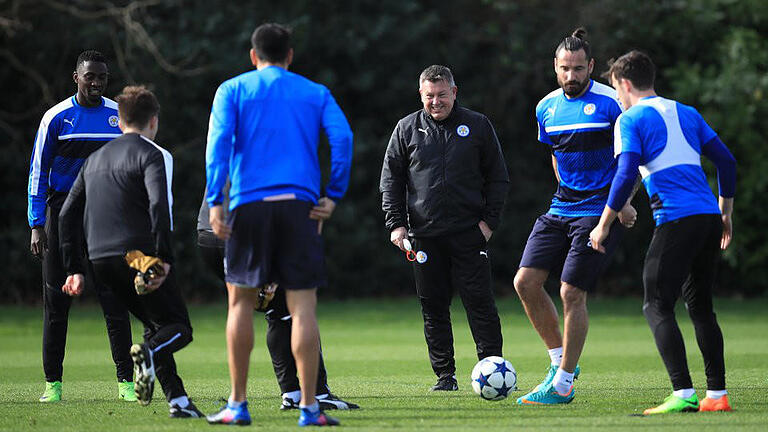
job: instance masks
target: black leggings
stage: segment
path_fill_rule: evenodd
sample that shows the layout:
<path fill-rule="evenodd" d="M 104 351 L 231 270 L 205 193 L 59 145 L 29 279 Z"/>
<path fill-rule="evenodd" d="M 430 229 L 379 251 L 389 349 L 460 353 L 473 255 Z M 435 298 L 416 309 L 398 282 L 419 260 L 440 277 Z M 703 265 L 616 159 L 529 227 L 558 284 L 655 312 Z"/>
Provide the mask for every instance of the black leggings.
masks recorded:
<path fill-rule="evenodd" d="M 265 314 L 265 318 L 268 325 L 266 335 L 267 346 L 272 360 L 274 371 L 282 393 L 286 393 L 301 390 L 298 378 L 296 365 L 291 348 L 291 336 L 292 322 L 287 307 L 284 290 L 279 287 Z M 224 281 L 224 272 L 223 267 L 224 251 L 223 247 L 217 247 L 215 239 L 211 238 L 212 234 L 204 232 L 199 235 L 205 239 L 198 244 L 200 253 L 208 269 L 222 281 Z M 319 367 L 316 394 L 330 393 L 327 383 L 327 375 L 321 351 L 319 361 Z"/>
<path fill-rule="evenodd" d="M 68 325 L 68 317 L 73 298 L 62 292 L 61 288 L 67 278 L 59 251 L 58 230 L 58 207 L 52 206 L 47 209 L 47 220 L 45 228 L 49 248 L 43 259 L 42 267 L 43 273 L 43 306 L 44 310 L 42 352 L 44 373 L 47 382 L 62 381 L 64 359 Z M 105 321 L 113 360 L 116 367 L 117 380 L 133 381 L 133 362 L 129 353 L 132 339 L 130 322 L 128 311 L 111 290 L 98 283 L 92 283 L 93 269 L 88 262 L 85 275 L 87 287 L 95 290 Z"/>
<path fill-rule="evenodd" d="M 137 295 L 133 283 L 136 271 L 129 267 L 122 256 L 93 260 L 93 266 L 96 280 L 111 289 L 133 315 L 144 324 L 144 341 L 152 351 L 156 375 L 168 400 L 186 395 L 182 380 L 178 375 L 173 353 L 188 345 L 192 339 L 192 331 L 186 306 L 176 284 L 173 268 L 160 288 L 146 295 Z"/>
<path fill-rule="evenodd" d="M 660 225 L 656 228 L 646 255 L 643 278 L 645 291 L 643 310 L 675 390 L 693 387 L 687 363 L 684 342 L 674 314 L 674 306 L 681 294 L 693 323 L 698 344 L 704 360 L 708 390 L 725 390 L 725 374 L 723 337 L 713 311 L 712 296 L 720 253 L 720 241 L 722 233 L 722 225 L 719 215 L 694 215 Z"/>

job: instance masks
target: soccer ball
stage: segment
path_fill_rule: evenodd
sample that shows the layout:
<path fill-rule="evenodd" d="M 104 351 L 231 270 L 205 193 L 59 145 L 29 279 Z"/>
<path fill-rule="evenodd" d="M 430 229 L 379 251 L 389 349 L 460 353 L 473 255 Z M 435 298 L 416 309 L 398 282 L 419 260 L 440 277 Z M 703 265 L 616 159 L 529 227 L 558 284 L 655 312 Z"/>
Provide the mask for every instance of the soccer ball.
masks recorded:
<path fill-rule="evenodd" d="M 516 390 L 516 371 L 510 362 L 499 356 L 489 356 L 479 361 L 475 366 L 471 374 L 471 384 L 473 389 L 478 395 L 484 399 L 492 401 L 496 401 L 505 399 L 510 391 Z"/>

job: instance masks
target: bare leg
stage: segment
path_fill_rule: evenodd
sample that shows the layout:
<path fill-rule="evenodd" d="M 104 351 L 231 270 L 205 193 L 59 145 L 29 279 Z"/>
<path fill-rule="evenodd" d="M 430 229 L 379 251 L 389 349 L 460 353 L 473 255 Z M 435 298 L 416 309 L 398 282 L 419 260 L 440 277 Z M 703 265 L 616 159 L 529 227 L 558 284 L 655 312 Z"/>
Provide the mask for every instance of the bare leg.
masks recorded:
<path fill-rule="evenodd" d="M 301 388 L 301 405 L 307 406 L 316 403 L 315 397 L 319 359 L 319 332 L 316 315 L 316 288 L 304 290 L 286 290 L 286 299 L 289 311 L 292 317 L 291 347 L 298 371 Z"/>
<path fill-rule="evenodd" d="M 241 402 L 245 400 L 250 356 L 253 346 L 253 312 L 257 294 L 257 290 L 248 288 L 240 288 L 228 282 L 228 312 L 226 330 L 228 361 L 231 385 L 230 401 Z"/>
<path fill-rule="evenodd" d="M 562 283 L 560 292 L 563 303 L 564 327 L 563 354 L 561 368 L 567 372 L 573 373 L 580 357 L 585 343 L 588 329 L 588 316 L 586 303 L 587 297 L 587 292 L 565 282 Z"/>
<path fill-rule="evenodd" d="M 563 346 L 563 339 L 559 327 L 558 313 L 552 300 L 543 287 L 549 272 L 541 269 L 523 267 L 518 270 L 514 280 L 514 284 L 528 317 L 533 326 L 549 349 L 557 348 Z"/>

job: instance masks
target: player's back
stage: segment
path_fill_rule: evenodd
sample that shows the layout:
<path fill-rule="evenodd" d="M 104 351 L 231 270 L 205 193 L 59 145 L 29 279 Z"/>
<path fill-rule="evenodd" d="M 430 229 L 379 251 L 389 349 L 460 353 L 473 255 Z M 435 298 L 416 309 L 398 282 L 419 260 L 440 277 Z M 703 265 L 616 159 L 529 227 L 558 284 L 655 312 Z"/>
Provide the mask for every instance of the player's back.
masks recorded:
<path fill-rule="evenodd" d="M 171 192 L 172 166 L 172 157 L 169 152 L 146 138 L 137 134 L 126 134 L 108 143 L 89 158 L 83 167 L 86 201 L 84 223 L 90 258 L 95 259 L 119 255 L 130 249 L 140 249 L 146 252 L 153 252 L 156 246 L 153 230 L 172 231 L 172 196 Z M 153 227 L 152 219 L 156 214 L 160 215 L 157 226 Z"/>
<path fill-rule="evenodd" d="M 234 146 L 230 169 L 231 189 L 231 209 L 242 203 L 277 195 L 292 195 L 299 199 L 316 202 L 320 192 L 320 170 L 317 153 L 320 133 L 323 128 L 332 144 L 340 138 L 351 140 L 351 131 L 345 117 L 326 87 L 277 66 L 270 66 L 262 69 L 242 74 L 223 83 L 220 87 L 214 100 L 208 139 L 209 143 L 234 134 Z"/>
<path fill-rule="evenodd" d="M 617 145 L 623 141 L 630 141 L 629 146 L 625 145 L 622 151 L 633 151 L 640 154 L 640 172 L 649 196 L 657 225 L 694 214 L 716 214 L 720 212 L 717 203 L 701 166 L 701 147 L 717 136 L 695 109 L 675 101 L 658 97 L 643 98 L 619 118 Z"/>

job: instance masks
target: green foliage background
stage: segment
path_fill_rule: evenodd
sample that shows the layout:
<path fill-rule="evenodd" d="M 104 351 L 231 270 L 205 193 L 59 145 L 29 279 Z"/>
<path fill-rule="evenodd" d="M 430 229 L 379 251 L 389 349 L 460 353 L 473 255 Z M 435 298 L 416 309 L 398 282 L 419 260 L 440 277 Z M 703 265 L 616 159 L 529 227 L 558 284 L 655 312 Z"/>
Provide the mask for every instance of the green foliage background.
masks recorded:
<path fill-rule="evenodd" d="M 557 86 L 552 68 L 553 48 L 578 25 L 587 27 L 597 63 L 595 78 L 606 69 L 605 61 L 636 47 L 650 53 L 660 70 L 656 86 L 660 94 L 697 107 L 734 153 L 739 163 L 734 245 L 724 255 L 719 295 L 764 295 L 768 275 L 764 198 L 768 181 L 768 149 L 765 145 L 768 85 L 768 3 L 760 0 L 663 0 L 654 2 L 533 0 L 521 1 L 309 1 L 214 2 L 199 0 L 92 1 L 0 0 L 0 88 L 0 130 L 2 187 L 0 253 L 5 281 L 0 288 L 0 302 L 25 302 L 39 299 L 40 266 L 28 252 L 29 232 L 25 218 L 28 165 L 35 131 L 44 110 L 75 92 L 71 75 L 78 52 L 93 47 L 110 57 L 111 82 L 106 95 L 112 97 L 126 84 L 141 83 L 152 85 L 163 107 L 158 142 L 170 150 L 175 158 L 174 195 L 175 242 L 181 278 L 190 297 L 206 300 L 220 295 L 213 279 L 204 273 L 195 246 L 196 215 L 204 188 L 204 150 L 210 104 L 216 88 L 223 80 L 250 69 L 247 53 L 251 31 L 261 22 L 276 21 L 293 25 L 296 55 L 291 69 L 329 87 L 350 120 L 355 136 L 354 162 L 349 191 L 325 231 L 331 285 L 322 294 L 338 297 L 397 295 L 412 292 L 412 276 L 402 256 L 390 245 L 382 221 L 377 186 L 384 149 L 397 119 L 420 108 L 416 79 L 423 68 L 436 62 L 450 66 L 456 76 L 461 104 L 486 114 L 496 126 L 513 182 L 502 224 L 491 243 L 496 287 L 500 293 L 513 293 L 512 279 L 534 217 L 546 211 L 555 185 L 547 149 L 536 141 L 534 107 L 538 100 Z M 626 238 L 597 294 L 641 294 L 641 264 L 653 228 L 644 192 L 634 200 L 639 212 L 639 223 Z"/>

